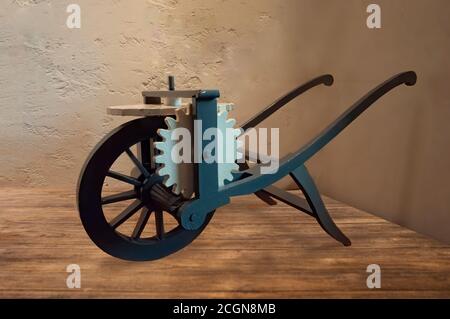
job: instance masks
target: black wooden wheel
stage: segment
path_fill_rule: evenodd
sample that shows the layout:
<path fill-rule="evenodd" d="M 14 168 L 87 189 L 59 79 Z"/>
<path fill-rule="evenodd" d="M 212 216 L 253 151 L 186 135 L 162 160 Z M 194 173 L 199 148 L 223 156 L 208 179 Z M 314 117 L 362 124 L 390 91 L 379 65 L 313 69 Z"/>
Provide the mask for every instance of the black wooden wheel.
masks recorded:
<path fill-rule="evenodd" d="M 91 240 L 101 249 L 112 256 L 127 260 L 141 261 L 158 259 L 174 253 L 191 243 L 203 230 L 211 219 L 213 213 L 208 214 L 208 218 L 201 228 L 193 231 L 184 229 L 169 212 L 163 210 L 151 196 L 149 189 L 159 177 L 154 172 L 152 161 L 151 140 L 157 138 L 156 131 L 163 126 L 163 117 L 147 117 L 128 122 L 111 131 L 93 150 L 84 164 L 78 183 L 77 195 L 78 207 L 82 223 Z M 116 171 L 112 167 L 118 159 L 125 157 L 131 166 L 140 173 L 135 176 L 129 173 Z M 117 184 L 127 187 L 122 191 L 104 196 L 105 179 L 110 179 Z M 108 217 L 106 210 L 117 204 L 123 205 L 120 209 L 112 207 Z M 139 149 L 140 156 L 137 156 L 138 151 L 133 151 L 134 147 Z"/>

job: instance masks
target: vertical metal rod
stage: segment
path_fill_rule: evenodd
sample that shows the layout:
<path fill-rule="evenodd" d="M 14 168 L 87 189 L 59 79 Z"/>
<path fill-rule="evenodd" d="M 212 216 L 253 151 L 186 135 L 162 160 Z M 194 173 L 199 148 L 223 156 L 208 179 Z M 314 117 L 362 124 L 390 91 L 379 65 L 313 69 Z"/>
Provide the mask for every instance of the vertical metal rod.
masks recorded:
<path fill-rule="evenodd" d="M 170 91 L 176 90 L 175 89 L 175 80 L 173 75 L 169 75 L 168 78 L 168 87 Z"/>

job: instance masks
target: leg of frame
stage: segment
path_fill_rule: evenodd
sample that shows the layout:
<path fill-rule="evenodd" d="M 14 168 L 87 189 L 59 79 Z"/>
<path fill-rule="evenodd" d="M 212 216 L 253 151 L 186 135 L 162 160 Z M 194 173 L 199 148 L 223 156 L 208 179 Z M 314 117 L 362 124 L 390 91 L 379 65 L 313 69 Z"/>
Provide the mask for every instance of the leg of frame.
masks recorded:
<path fill-rule="evenodd" d="M 267 204 L 273 206 L 274 204 L 275 206 L 277 202 L 271 197 L 272 196 L 263 191 L 258 191 L 254 193 L 257 197 Z"/>
<path fill-rule="evenodd" d="M 327 210 L 323 202 L 319 192 L 311 176 L 304 165 L 302 165 L 290 173 L 291 176 L 304 194 L 309 205 L 317 220 L 323 229 L 332 237 L 343 244 L 345 246 L 351 245 L 351 241 L 347 238 L 337 226 L 332 219 Z"/>

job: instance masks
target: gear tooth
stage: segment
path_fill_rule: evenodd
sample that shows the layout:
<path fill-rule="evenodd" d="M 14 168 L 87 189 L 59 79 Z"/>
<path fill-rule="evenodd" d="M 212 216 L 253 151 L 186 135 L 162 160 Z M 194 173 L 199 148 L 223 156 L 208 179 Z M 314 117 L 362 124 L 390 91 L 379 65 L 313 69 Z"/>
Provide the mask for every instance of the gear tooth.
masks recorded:
<path fill-rule="evenodd" d="M 243 132 L 240 128 L 235 128 L 233 132 L 233 133 L 236 138 L 240 136 Z"/>
<path fill-rule="evenodd" d="M 169 178 L 166 174 L 164 177 L 163 175 L 163 179 L 162 184 L 166 186 L 166 187 L 170 187 L 170 185 L 168 183 Z"/>
<path fill-rule="evenodd" d="M 163 182 L 163 184 L 167 187 L 169 187 L 175 184 L 175 182 L 174 178 L 170 175 L 164 175 L 167 177 Z"/>
<path fill-rule="evenodd" d="M 162 151 L 164 151 L 164 145 L 166 145 L 162 142 L 154 142 L 154 147 L 159 150 Z"/>
<path fill-rule="evenodd" d="M 161 168 L 157 170 L 157 174 L 162 177 L 164 176 L 168 176 L 167 171 L 168 170 L 164 167 Z"/>
<path fill-rule="evenodd" d="M 170 138 L 171 132 L 169 130 L 163 129 L 158 129 L 157 133 L 163 138 L 163 142 L 165 142 L 169 140 L 170 140 Z"/>
<path fill-rule="evenodd" d="M 182 197 L 183 195 L 184 199 L 190 199 L 192 195 L 193 194 L 188 191 L 186 189 L 183 193 L 182 191 Z"/>
<path fill-rule="evenodd" d="M 230 175 L 232 178 L 231 172 L 226 172 L 226 173 L 223 178 L 224 182 L 226 180 L 230 180 Z"/>
<path fill-rule="evenodd" d="M 187 112 L 183 108 L 179 108 L 181 109 L 178 109 L 175 111 L 177 119 L 177 120 L 183 117 L 184 118 L 188 116 Z"/>
<path fill-rule="evenodd" d="M 161 177 L 163 178 L 162 182 L 165 186 L 169 187 L 171 185 L 168 185 L 168 181 L 170 178 L 170 176 L 164 173 L 164 170 L 160 170 L 158 171 L 157 169 L 157 174 Z"/>
<path fill-rule="evenodd" d="M 181 193 L 181 190 L 178 184 L 179 183 L 175 183 L 173 188 L 173 192 L 178 195 Z"/>
<path fill-rule="evenodd" d="M 157 163 L 164 164 L 165 161 L 164 160 L 165 156 L 163 155 L 158 155 L 156 156 L 155 157 L 155 162 Z"/>
<path fill-rule="evenodd" d="M 228 119 L 226 122 L 226 126 L 229 128 L 234 128 L 232 127 L 236 124 L 236 120 L 232 118 Z M 235 131 L 232 132 L 235 134 Z"/>
<path fill-rule="evenodd" d="M 224 122 L 227 117 L 228 113 L 227 111 L 221 111 L 223 112 L 219 112 L 218 117 L 219 118 L 224 120 Z"/>
<path fill-rule="evenodd" d="M 171 117 L 166 117 L 164 120 L 169 129 L 175 129 L 177 125 L 177 123 L 175 119 Z"/>
<path fill-rule="evenodd" d="M 224 186 L 226 179 L 226 177 L 225 176 L 221 176 L 218 182 L 219 186 Z"/>

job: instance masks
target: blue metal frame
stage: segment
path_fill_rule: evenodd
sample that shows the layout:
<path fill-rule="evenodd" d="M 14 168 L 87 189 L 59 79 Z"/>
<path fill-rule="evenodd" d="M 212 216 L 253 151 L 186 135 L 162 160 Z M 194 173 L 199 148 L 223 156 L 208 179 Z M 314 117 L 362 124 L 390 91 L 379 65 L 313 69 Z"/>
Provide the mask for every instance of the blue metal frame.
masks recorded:
<path fill-rule="evenodd" d="M 296 152 L 288 155 L 281 161 L 277 173 L 264 175 L 260 173 L 261 164 L 235 174 L 235 180 L 219 188 L 217 182 L 217 163 L 197 163 L 197 192 L 195 198 L 184 203 L 178 210 L 177 215 L 183 227 L 192 230 L 199 229 L 205 221 L 208 214 L 217 208 L 229 203 L 230 197 L 255 193 L 260 197 L 264 195 L 278 199 L 316 218 L 323 229 L 334 238 L 345 245 L 350 245 L 350 241 L 337 227 L 328 213 L 312 178 L 308 172 L 304 164 L 342 131 L 370 106 L 381 97 L 396 87 L 403 84 L 411 86 L 416 83 L 417 77 L 413 70 L 395 75 L 372 90 L 355 103 L 317 136 Z M 217 126 L 217 99 L 220 93 L 216 90 L 199 90 L 193 91 L 144 92 L 144 97 L 149 98 L 171 96 L 192 97 L 194 109 L 195 119 L 202 121 L 202 135 L 206 129 Z M 320 84 L 330 86 L 333 82 L 332 75 L 325 75 L 314 79 L 298 87 L 270 105 L 259 114 L 243 124 L 243 128 L 247 129 L 255 126 L 293 99 L 309 89 Z M 271 185 L 287 175 L 290 175 L 305 195 L 306 201 L 302 198 L 276 188 Z M 202 150 L 208 142 L 202 141 Z"/>

